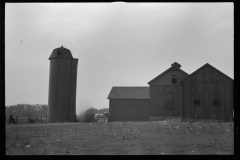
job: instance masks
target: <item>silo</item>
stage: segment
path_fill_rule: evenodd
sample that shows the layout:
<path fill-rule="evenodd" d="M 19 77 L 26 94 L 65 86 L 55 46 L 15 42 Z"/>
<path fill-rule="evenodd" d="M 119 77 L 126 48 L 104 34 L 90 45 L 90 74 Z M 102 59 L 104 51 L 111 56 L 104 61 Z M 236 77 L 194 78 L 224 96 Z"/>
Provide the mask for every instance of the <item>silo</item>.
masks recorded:
<path fill-rule="evenodd" d="M 59 48 L 54 49 L 50 57 L 49 56 L 50 64 L 49 85 L 48 108 L 48 122 L 60 122 L 67 121 L 71 122 L 76 120 L 76 96 L 77 74 L 77 69 L 78 59 L 73 58 L 70 50 L 62 46 Z"/>

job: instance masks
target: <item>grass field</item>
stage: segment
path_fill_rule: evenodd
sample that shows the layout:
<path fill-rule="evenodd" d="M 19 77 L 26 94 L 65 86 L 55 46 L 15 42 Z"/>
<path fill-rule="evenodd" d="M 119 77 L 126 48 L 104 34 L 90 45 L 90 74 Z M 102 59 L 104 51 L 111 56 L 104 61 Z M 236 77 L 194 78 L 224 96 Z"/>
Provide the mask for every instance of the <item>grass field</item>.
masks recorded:
<path fill-rule="evenodd" d="M 234 147 L 233 128 L 233 123 L 225 122 L 181 122 L 174 120 L 168 120 L 164 121 L 144 122 L 112 122 L 100 124 L 94 123 L 46 123 L 28 124 L 6 125 L 6 154 L 9 155 L 180 155 L 209 154 L 213 155 L 217 154 L 224 155 L 233 155 Z"/>

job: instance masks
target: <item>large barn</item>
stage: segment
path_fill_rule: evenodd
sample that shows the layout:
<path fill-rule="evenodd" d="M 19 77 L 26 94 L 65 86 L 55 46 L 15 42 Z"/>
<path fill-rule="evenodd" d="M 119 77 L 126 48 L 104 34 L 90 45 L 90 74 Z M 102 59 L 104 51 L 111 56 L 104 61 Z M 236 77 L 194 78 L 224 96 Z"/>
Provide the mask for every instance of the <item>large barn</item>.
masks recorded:
<path fill-rule="evenodd" d="M 182 83 L 182 97 L 183 101 L 182 108 L 182 119 L 214 119 L 224 120 L 231 119 L 233 114 L 233 79 L 227 76 L 209 64 L 208 63 L 203 66 L 194 72 L 180 83 Z"/>
<path fill-rule="evenodd" d="M 184 119 L 228 119 L 232 113 L 233 107 L 233 80 L 215 68 L 208 64 L 205 65 L 194 72 L 190 75 L 184 71 L 180 69 L 181 65 L 175 62 L 165 71 L 150 81 L 148 82 L 149 86 L 141 87 L 112 87 L 112 88 L 108 96 L 109 102 L 109 111 L 111 115 L 108 120 L 112 122 L 117 121 L 146 121 L 150 120 L 150 117 L 180 117 Z M 211 96 L 214 99 L 210 99 Z"/>

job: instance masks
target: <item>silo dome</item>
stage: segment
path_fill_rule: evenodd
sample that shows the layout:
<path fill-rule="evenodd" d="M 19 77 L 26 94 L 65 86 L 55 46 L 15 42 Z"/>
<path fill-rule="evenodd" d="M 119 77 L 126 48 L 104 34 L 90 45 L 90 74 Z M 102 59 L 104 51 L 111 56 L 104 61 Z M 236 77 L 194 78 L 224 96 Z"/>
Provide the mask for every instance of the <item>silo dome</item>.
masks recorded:
<path fill-rule="evenodd" d="M 54 58 L 60 58 L 73 59 L 73 57 L 70 50 L 66 48 L 65 49 L 62 45 L 61 47 L 57 48 L 54 49 L 51 54 L 49 58 L 49 59 Z"/>

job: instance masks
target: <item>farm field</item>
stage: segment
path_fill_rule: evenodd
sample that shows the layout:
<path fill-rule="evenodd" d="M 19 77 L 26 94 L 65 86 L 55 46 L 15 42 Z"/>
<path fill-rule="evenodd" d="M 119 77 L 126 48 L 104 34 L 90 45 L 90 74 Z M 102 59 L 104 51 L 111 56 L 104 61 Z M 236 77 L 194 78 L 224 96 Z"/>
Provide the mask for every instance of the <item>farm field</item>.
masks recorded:
<path fill-rule="evenodd" d="M 208 154 L 213 155 L 234 155 L 234 150 L 233 123 L 227 122 L 181 122 L 174 120 L 167 120 L 163 121 L 141 122 L 112 122 L 100 124 L 96 123 L 44 123 L 30 124 L 6 125 L 6 155 L 197 155 L 201 154 L 204 155 Z"/>

